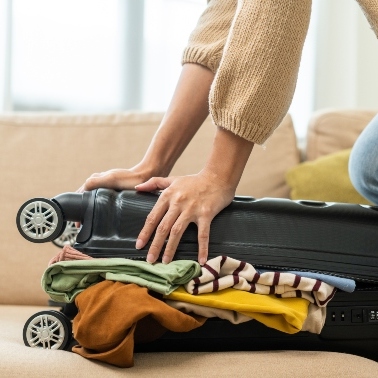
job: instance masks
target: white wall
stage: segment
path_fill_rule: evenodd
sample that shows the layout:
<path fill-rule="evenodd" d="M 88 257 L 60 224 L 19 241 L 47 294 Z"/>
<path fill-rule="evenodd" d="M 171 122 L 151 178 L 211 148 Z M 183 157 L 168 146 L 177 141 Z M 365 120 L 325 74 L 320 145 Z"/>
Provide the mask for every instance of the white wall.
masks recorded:
<path fill-rule="evenodd" d="M 51 102 L 57 95 L 62 108 L 72 110 L 93 108 L 97 111 L 140 106 L 144 110 L 164 110 L 174 89 L 181 68 L 180 61 L 182 49 L 202 10 L 206 5 L 205 0 L 187 0 L 184 8 L 182 0 L 147 0 L 143 51 L 144 55 L 143 79 L 143 99 L 132 91 L 133 101 L 138 99 L 137 104 L 130 104 L 120 86 L 130 88 L 132 78 L 119 74 L 122 70 L 122 56 L 126 56 L 119 48 L 122 43 L 120 36 L 122 28 L 116 29 L 124 12 L 111 23 L 112 27 L 102 25 L 102 36 L 106 30 L 111 38 L 101 43 L 97 39 L 93 50 L 87 43 L 85 49 L 80 48 L 80 54 L 72 48 L 81 40 L 75 33 L 74 18 L 70 13 L 70 34 L 63 34 L 63 40 L 71 38 L 69 47 L 63 55 L 59 55 L 59 47 L 65 45 L 54 34 L 56 28 L 47 36 L 36 36 L 25 26 L 25 34 L 13 33 L 13 63 L 6 31 L 9 23 L 9 6 L 12 0 L 0 0 L 0 111 L 11 110 L 9 77 L 13 74 L 13 98 L 26 93 L 28 101 L 37 101 L 40 92 L 45 88 L 42 79 L 46 79 L 46 63 L 59 69 L 60 74 L 51 79 L 48 95 L 44 96 Z M 309 33 L 306 42 L 296 91 L 290 111 L 298 128 L 297 133 L 300 138 L 305 135 L 308 118 L 313 110 L 327 107 L 378 108 L 378 42 L 356 0 L 313 0 L 313 12 Z M 18 15 L 19 26 L 23 24 L 19 9 L 30 21 L 32 6 L 43 1 L 13 0 L 14 15 Z M 117 8 L 118 1 L 105 2 L 107 11 L 115 15 L 123 7 Z M 76 78 L 68 72 L 69 64 L 65 61 L 72 56 L 76 56 L 74 73 L 81 72 Z M 88 85 L 82 80 L 88 76 L 101 92 L 87 90 Z M 91 17 L 86 18 L 86 29 L 90 29 L 92 23 L 98 28 L 92 9 Z M 155 58 L 162 50 L 172 64 L 168 65 Z M 165 8 L 168 4 L 174 17 L 169 16 L 166 22 L 162 22 Z M 85 11 L 91 0 L 74 2 L 77 10 L 79 4 Z M 43 42 L 45 37 L 53 41 L 48 49 Z M 47 5 L 56 7 L 64 2 L 50 2 L 46 0 Z M 29 56 L 20 54 L 20 44 L 27 53 L 31 49 Z M 64 94 L 68 83 L 71 92 Z M 34 38 L 38 43 L 30 43 L 29 38 Z M 77 26 L 83 29 L 82 18 Z M 71 102 L 65 107 L 66 96 Z M 106 63 L 100 63 L 98 53 Z M 93 67 L 87 61 L 99 63 Z M 42 73 L 32 71 L 36 66 Z M 35 33 L 39 30 L 35 27 L 31 30 Z M 69 75 L 64 78 L 63 71 Z M 118 0 L 121 5 L 125 0 Z M 177 32 L 172 35 L 172 28 Z M 60 85 L 59 79 L 64 79 Z M 102 14 L 101 19 L 107 18 Z"/>
<path fill-rule="evenodd" d="M 318 18 L 317 22 L 315 84 L 314 109 L 330 107 L 357 108 L 369 108 L 378 109 L 378 41 L 374 33 L 371 29 L 357 2 L 353 0 L 316 0 L 318 4 Z"/>
<path fill-rule="evenodd" d="M 314 75 L 316 64 L 316 43 L 318 20 L 318 5 L 316 0 L 313 3 L 310 23 L 303 49 L 296 88 L 292 102 L 289 111 L 294 123 L 297 137 L 300 139 L 304 139 L 307 131 L 308 120 L 314 110 L 315 92 L 315 79 Z"/>

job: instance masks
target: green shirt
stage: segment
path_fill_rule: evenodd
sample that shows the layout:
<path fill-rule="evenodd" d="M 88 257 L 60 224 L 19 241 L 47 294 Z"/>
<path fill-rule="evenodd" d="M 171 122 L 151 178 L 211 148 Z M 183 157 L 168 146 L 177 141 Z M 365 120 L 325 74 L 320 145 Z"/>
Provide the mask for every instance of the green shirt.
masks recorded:
<path fill-rule="evenodd" d="M 201 272 L 201 268 L 198 262 L 190 260 L 179 260 L 166 264 L 160 263 L 150 264 L 144 261 L 139 261 L 121 258 L 110 258 L 106 259 L 97 259 L 73 261 L 64 261 L 56 263 L 47 268 L 42 277 L 42 288 L 49 295 L 52 300 L 60 302 L 72 302 L 76 296 L 78 294 L 90 286 L 104 280 L 118 281 L 128 283 L 133 283 L 164 295 L 168 295 L 181 285 L 185 284 L 195 277 L 199 276 Z"/>

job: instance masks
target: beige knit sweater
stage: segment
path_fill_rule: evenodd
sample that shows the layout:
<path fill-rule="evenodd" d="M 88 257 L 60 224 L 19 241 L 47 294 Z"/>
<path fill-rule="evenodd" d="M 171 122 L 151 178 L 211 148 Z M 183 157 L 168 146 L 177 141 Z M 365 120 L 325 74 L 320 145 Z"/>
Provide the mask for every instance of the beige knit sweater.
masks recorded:
<path fill-rule="evenodd" d="M 214 123 L 254 143 L 261 144 L 270 136 L 288 111 L 295 89 L 303 45 L 307 32 L 311 10 L 311 0 L 210 0 L 195 29 L 191 34 L 188 45 L 183 54 L 183 63 L 195 63 L 203 65 L 212 70 L 215 74 L 209 97 L 209 110 Z M 378 34 L 378 0 L 358 0 L 374 31 Z"/>

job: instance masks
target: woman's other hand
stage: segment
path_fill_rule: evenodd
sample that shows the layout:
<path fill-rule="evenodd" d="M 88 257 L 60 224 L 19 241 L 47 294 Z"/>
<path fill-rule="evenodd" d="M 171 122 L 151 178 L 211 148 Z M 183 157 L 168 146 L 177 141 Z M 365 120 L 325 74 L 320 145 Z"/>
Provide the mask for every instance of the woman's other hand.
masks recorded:
<path fill-rule="evenodd" d="M 136 166 L 136 167 L 129 169 L 112 169 L 104 172 L 92 174 L 76 192 L 81 192 L 93 190 L 99 188 L 106 188 L 110 189 L 119 190 L 134 189 L 135 186 L 142 183 L 150 178 L 152 176 L 145 170 L 141 169 Z"/>
<path fill-rule="evenodd" d="M 231 202 L 235 194 L 234 187 L 218 178 L 211 172 L 203 170 L 196 175 L 164 178 L 160 177 L 155 177 L 135 187 L 139 191 L 150 191 L 163 190 L 157 202 L 147 218 L 145 224 L 138 237 L 136 244 L 137 249 L 143 248 L 147 243 L 155 230 L 156 232 L 148 251 L 147 261 L 153 263 L 157 260 L 164 246 L 166 239 L 168 239 L 162 258 L 163 263 L 171 262 L 181 238 L 188 225 L 192 222 L 198 226 L 198 260 L 201 265 L 207 262 L 210 230 L 210 225 L 214 217 Z"/>
<path fill-rule="evenodd" d="M 164 178 L 160 177 L 155 177 L 142 184 L 135 186 L 138 191 L 150 191 L 163 190 L 156 204 L 148 216 L 144 226 L 139 235 L 136 244 L 137 249 L 143 248 L 147 243 L 155 230 L 155 235 L 147 255 L 147 261 L 152 263 L 157 260 L 167 238 L 169 238 L 162 257 L 163 263 L 170 263 L 175 253 L 181 237 L 190 222 L 196 223 L 198 228 L 198 261 L 202 265 L 207 261 L 210 230 L 210 225 L 214 217 L 232 201 L 241 176 L 254 144 L 218 126 L 212 149 L 204 167 L 197 175 Z"/>

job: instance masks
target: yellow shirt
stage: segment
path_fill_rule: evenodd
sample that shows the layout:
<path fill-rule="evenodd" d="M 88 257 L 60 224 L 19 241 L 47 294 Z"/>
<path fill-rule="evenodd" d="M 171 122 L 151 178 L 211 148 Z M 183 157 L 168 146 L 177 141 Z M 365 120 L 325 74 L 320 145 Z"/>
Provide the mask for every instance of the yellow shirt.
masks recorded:
<path fill-rule="evenodd" d="M 235 289 L 229 288 L 216 292 L 194 295 L 190 294 L 181 286 L 169 295 L 163 297 L 167 299 L 192 303 L 205 306 L 236 311 L 254 319 L 264 324 L 269 327 L 291 334 L 295 333 L 301 330 L 304 322 L 308 314 L 308 307 L 309 303 L 306 299 L 300 298 L 278 298 L 274 295 L 265 295 L 255 294 Z"/>

